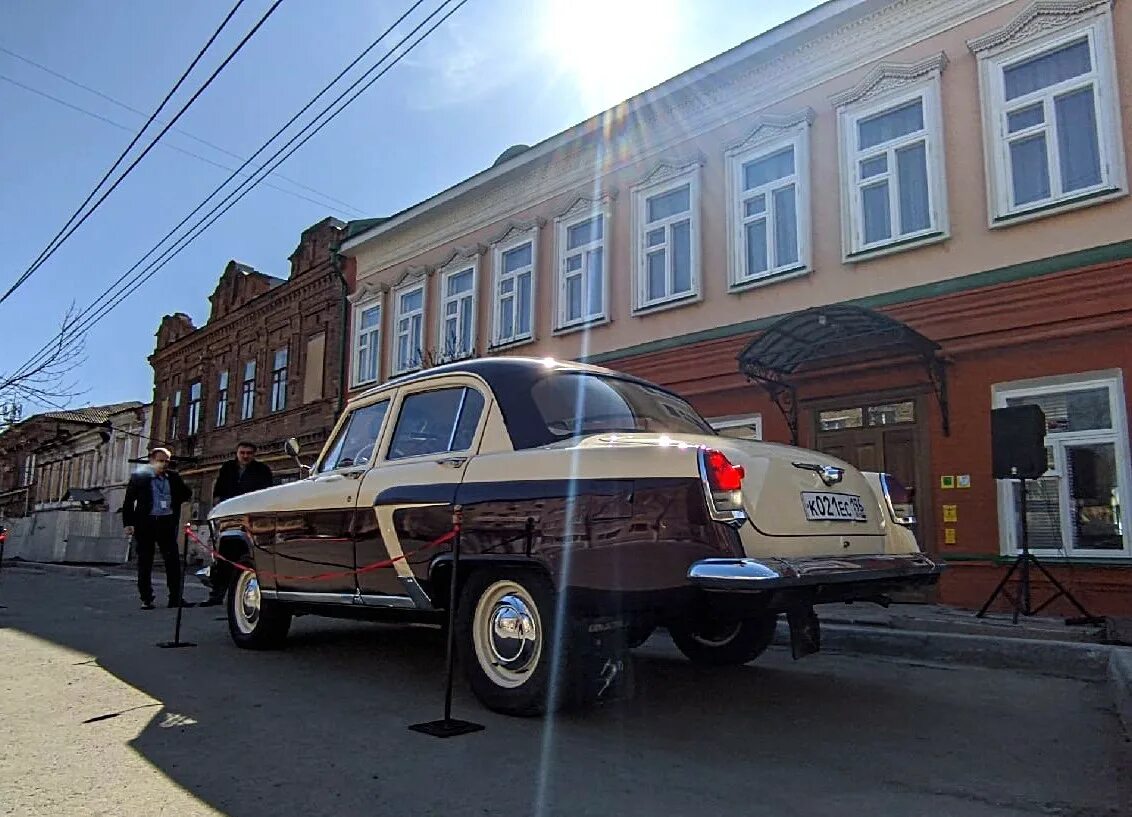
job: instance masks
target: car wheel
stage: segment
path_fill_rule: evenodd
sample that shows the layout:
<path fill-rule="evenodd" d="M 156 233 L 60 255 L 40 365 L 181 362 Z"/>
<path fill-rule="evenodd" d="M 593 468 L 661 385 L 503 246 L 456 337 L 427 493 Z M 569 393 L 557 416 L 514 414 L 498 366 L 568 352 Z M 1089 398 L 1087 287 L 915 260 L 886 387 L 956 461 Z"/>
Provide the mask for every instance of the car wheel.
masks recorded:
<path fill-rule="evenodd" d="M 285 641 L 290 626 L 292 615 L 289 609 L 278 602 L 264 599 L 261 593 L 257 575 L 253 569 L 238 570 L 226 598 L 227 616 L 231 637 L 238 646 L 249 649 L 273 649 L 281 647 Z"/>
<path fill-rule="evenodd" d="M 469 577 L 461 594 L 457 615 L 457 638 L 464 671 L 473 692 L 486 707 L 505 714 L 527 716 L 543 714 L 549 709 L 551 667 L 553 648 L 556 593 L 549 579 L 535 571 L 513 570 L 479 570 Z M 566 666 L 566 655 L 559 655 L 559 666 Z M 560 639 L 564 650 L 568 639 Z"/>
<path fill-rule="evenodd" d="M 735 620 L 716 620 L 702 619 L 690 625 L 682 624 L 671 624 L 668 629 L 673 640 L 681 652 L 694 663 L 707 666 L 731 666 L 745 664 L 762 654 L 773 641 L 778 615 L 768 614 L 761 617 Z"/>

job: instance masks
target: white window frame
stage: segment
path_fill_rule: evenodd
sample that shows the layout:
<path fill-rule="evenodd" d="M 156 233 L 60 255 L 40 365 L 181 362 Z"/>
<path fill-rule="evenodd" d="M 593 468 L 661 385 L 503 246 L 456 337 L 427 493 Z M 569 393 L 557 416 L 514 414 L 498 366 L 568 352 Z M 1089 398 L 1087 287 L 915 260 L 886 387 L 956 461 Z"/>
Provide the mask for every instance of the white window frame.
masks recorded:
<path fill-rule="evenodd" d="M 536 335 L 537 298 L 538 284 L 538 223 L 527 225 L 515 226 L 492 245 L 493 261 L 492 312 L 493 318 L 491 347 L 494 350 L 512 347 L 535 341 Z M 513 297 L 513 334 L 507 338 L 501 335 L 502 326 L 503 300 L 501 296 L 501 286 L 505 278 L 517 278 L 527 272 L 527 267 L 504 275 L 503 268 L 503 255 L 529 242 L 531 246 L 531 263 L 529 269 L 531 284 L 529 331 L 524 333 L 517 332 L 519 314 L 517 297 Z M 517 283 L 512 293 L 518 293 Z"/>
<path fill-rule="evenodd" d="M 439 279 L 439 303 L 437 335 L 437 345 L 438 359 L 443 362 L 465 359 L 475 356 L 477 347 L 477 325 L 479 277 L 478 253 L 470 257 L 459 255 L 441 269 Z M 462 333 L 463 328 L 458 303 L 465 299 L 471 299 L 469 326 L 470 349 L 450 354 L 446 352 L 447 329 L 448 317 L 447 310 L 450 303 L 457 303 L 456 321 L 458 338 Z M 469 293 L 461 293 L 455 296 L 449 296 L 447 292 L 449 278 L 469 271 L 472 273 L 472 286 Z"/>
<path fill-rule="evenodd" d="M 270 403 L 269 407 L 271 414 L 287 410 L 287 393 L 290 371 L 290 365 L 289 345 L 284 346 L 272 352 L 271 384 Z M 280 368 L 278 363 L 280 354 L 283 356 L 283 364 Z M 282 372 L 281 379 L 277 376 Z"/>
<path fill-rule="evenodd" d="M 204 401 L 203 383 L 200 379 L 190 382 L 188 389 L 189 395 L 188 403 L 187 420 L 188 429 L 187 433 L 190 437 L 200 433 L 201 417 Z M 194 387 L 198 390 L 198 396 L 194 401 L 193 394 Z"/>
<path fill-rule="evenodd" d="M 729 287 L 731 291 L 740 291 L 812 272 L 812 253 L 810 198 L 810 132 L 815 113 L 811 108 L 789 117 L 763 116 L 746 139 L 730 147 L 725 154 L 727 161 L 727 186 L 729 207 L 728 230 L 730 251 L 729 258 Z M 775 216 L 770 207 L 773 190 L 795 184 L 795 203 L 798 252 L 798 261 L 787 264 L 771 264 L 775 249 L 774 240 Z M 759 194 L 767 196 L 768 270 L 750 275 L 747 268 L 745 200 Z M 750 191 L 744 191 L 744 166 L 782 151 L 791 146 L 794 152 L 794 174 Z"/>
<path fill-rule="evenodd" d="M 228 407 L 230 395 L 229 389 L 230 377 L 229 370 L 223 370 L 218 375 L 217 382 L 218 388 L 216 406 L 217 410 L 215 424 L 216 429 L 227 425 Z"/>
<path fill-rule="evenodd" d="M 1113 443 L 1116 454 L 1120 505 L 1125 514 L 1124 545 L 1122 550 L 1081 549 L 1070 547 L 1073 534 L 1068 492 L 1063 490 L 1059 481 L 1059 503 L 1062 549 L 1029 548 L 1042 559 L 1089 560 L 1132 559 L 1132 525 L 1127 524 L 1127 509 L 1132 506 L 1132 451 L 1130 447 L 1123 378 L 1121 370 L 1112 370 L 996 384 L 992 387 L 992 405 L 996 408 L 1006 407 L 1008 398 L 1013 398 L 1100 388 L 1108 388 L 1112 426 L 1110 430 L 1089 430 L 1074 432 L 1057 432 L 1052 439 L 1047 436 L 1046 445 L 1054 448 L 1055 467 L 1051 475 L 1060 478 L 1065 472 L 1063 449 L 1065 444 Z M 1002 555 L 1015 556 L 1019 551 L 1016 518 L 1013 501 L 1016 482 L 1012 480 L 997 480 L 997 494 L 1000 546 Z"/>
<path fill-rule="evenodd" d="M 700 243 L 701 197 L 701 161 L 696 161 L 681 165 L 663 164 L 632 188 L 633 267 L 635 271 L 634 304 L 633 313 L 637 314 L 670 308 L 702 300 Z M 648 200 L 685 186 L 689 186 L 689 209 L 688 213 L 690 249 L 690 291 L 678 293 L 669 292 L 660 298 L 648 299 L 647 253 L 646 243 L 648 233 L 661 228 L 665 228 L 666 272 L 667 283 L 671 284 L 673 275 L 671 229 L 672 224 L 685 220 L 683 214 L 667 217 L 655 222 L 646 222 Z"/>
<path fill-rule="evenodd" d="M 383 297 L 379 295 L 358 302 L 353 305 L 351 326 L 353 326 L 351 356 L 352 365 L 351 378 L 351 385 L 355 387 L 378 382 L 381 377 L 382 344 L 384 311 Z M 366 338 L 366 350 L 373 356 L 375 375 L 371 378 L 361 377 L 362 367 L 361 357 L 363 336 Z M 378 321 L 376 326 L 363 331 L 361 324 L 363 314 L 374 309 L 378 309 Z"/>
<path fill-rule="evenodd" d="M 428 278 L 421 277 L 398 287 L 392 290 L 393 306 L 393 315 L 390 370 L 394 376 L 420 370 L 423 366 L 426 350 L 424 345 L 427 337 L 426 321 L 428 298 Z M 401 339 L 400 322 L 404 319 L 408 318 L 412 327 L 412 317 L 419 317 L 417 336 L 416 358 L 410 346 L 409 359 L 404 366 L 400 365 L 398 354 Z M 401 297 L 417 290 L 421 290 L 422 295 L 420 308 L 407 313 L 401 313 Z"/>
<path fill-rule="evenodd" d="M 764 440 L 763 431 L 763 419 L 760 412 L 748 415 L 732 415 L 706 419 L 712 428 L 718 432 L 727 429 L 741 427 L 749 427 L 754 429 L 756 440 L 760 441 Z"/>
<path fill-rule="evenodd" d="M 169 439 L 174 440 L 178 438 L 179 432 L 179 427 L 181 420 L 180 413 L 182 393 L 178 388 L 174 393 L 172 403 L 172 407 L 169 430 Z"/>
<path fill-rule="evenodd" d="M 611 197 L 605 196 L 598 200 L 583 198 L 578 199 L 572 207 L 555 219 L 556 264 L 557 268 L 556 282 L 555 333 L 560 334 L 610 322 L 609 272 L 611 215 Z M 602 309 L 596 314 L 586 314 L 584 309 L 581 317 L 572 319 L 567 315 L 568 301 L 566 293 L 567 279 L 574 275 L 567 273 L 567 264 L 570 257 L 582 254 L 582 267 L 576 274 L 582 277 L 583 304 L 588 305 L 587 293 L 588 255 L 600 248 L 602 252 L 602 263 L 600 272 L 602 297 Z M 571 250 L 567 250 L 567 236 L 570 229 L 590 220 L 599 218 L 602 225 L 602 238 Z"/>
<path fill-rule="evenodd" d="M 940 85 L 941 73 L 946 60 L 942 56 L 910 68 L 908 73 L 914 73 L 917 67 L 928 65 L 918 78 L 899 84 L 895 90 L 863 95 L 858 101 L 838 106 L 839 140 L 842 200 L 843 261 L 849 263 L 917 247 L 947 239 L 950 230 L 947 197 Z M 899 233 L 899 186 L 896 168 L 896 150 L 924 141 L 928 187 L 929 226 L 906 235 Z M 904 135 L 862 150 L 858 149 L 858 124 L 865 119 L 905 105 L 918 99 L 921 103 L 924 127 L 914 135 Z M 887 179 L 892 233 L 889 238 L 866 243 L 864 214 L 861 191 L 883 179 Z M 887 156 L 888 170 L 865 180 L 860 179 L 860 162 L 881 156 Z M 873 87 L 884 88 L 883 83 Z"/>
<path fill-rule="evenodd" d="M 1110 0 L 1079 0 L 1074 4 L 1060 3 L 1061 9 L 1031 7 L 1009 24 L 967 43 L 978 58 L 988 202 L 988 225 L 994 229 L 1112 200 L 1128 193 Z M 1099 185 L 1066 193 L 1061 191 L 1062 181 L 1052 98 L 1089 84 L 1093 85 L 1101 176 Z M 1004 69 L 1068 44 L 1087 36 L 1093 71 L 1006 103 Z M 1051 197 L 1014 206 L 1009 142 L 1040 132 L 1045 132 Z M 1013 134 L 1007 134 L 1007 113 L 1028 107 L 1043 101 L 1045 123 Z"/>
<path fill-rule="evenodd" d="M 258 364 L 255 358 L 244 361 L 241 381 L 240 398 L 240 420 L 245 421 L 254 418 L 255 414 L 256 393 L 258 374 Z M 247 390 L 247 384 L 251 382 L 251 388 Z"/>

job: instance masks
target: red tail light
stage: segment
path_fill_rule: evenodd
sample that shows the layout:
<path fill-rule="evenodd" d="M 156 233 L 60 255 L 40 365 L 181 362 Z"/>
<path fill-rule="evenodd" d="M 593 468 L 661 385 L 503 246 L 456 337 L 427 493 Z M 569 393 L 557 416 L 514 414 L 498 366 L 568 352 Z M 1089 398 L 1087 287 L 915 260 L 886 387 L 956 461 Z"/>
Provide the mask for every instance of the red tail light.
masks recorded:
<path fill-rule="evenodd" d="M 705 470 L 712 491 L 741 491 L 741 483 L 745 475 L 743 467 L 732 464 L 722 452 L 708 449 L 704 454 Z"/>

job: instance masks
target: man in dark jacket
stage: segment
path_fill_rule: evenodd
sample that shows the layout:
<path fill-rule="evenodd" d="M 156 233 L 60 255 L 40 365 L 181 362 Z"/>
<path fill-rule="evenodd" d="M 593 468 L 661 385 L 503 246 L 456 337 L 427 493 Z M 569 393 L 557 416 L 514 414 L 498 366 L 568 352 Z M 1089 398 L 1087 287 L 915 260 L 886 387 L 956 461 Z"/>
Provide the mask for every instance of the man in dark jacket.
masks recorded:
<path fill-rule="evenodd" d="M 152 568 L 156 550 L 160 548 L 166 573 L 169 607 L 186 606 L 181 597 L 182 584 L 181 559 L 177 545 L 181 505 L 191 499 L 191 492 L 177 472 L 168 469 L 171 452 L 164 448 L 155 448 L 150 452 L 148 465 L 135 472 L 129 480 L 122 509 L 123 524 L 127 534 L 134 537 L 137 546 L 138 572 L 138 589 L 144 610 L 154 609 L 154 594 L 151 582 Z"/>
<path fill-rule="evenodd" d="M 237 445 L 236 457 L 222 465 L 213 488 L 213 505 L 231 498 L 273 486 L 274 477 L 269 467 L 255 459 L 257 448 L 252 442 L 242 441 Z M 217 558 L 210 569 L 211 589 L 209 599 L 201 606 L 214 606 L 222 603 L 231 577 L 231 567 Z"/>

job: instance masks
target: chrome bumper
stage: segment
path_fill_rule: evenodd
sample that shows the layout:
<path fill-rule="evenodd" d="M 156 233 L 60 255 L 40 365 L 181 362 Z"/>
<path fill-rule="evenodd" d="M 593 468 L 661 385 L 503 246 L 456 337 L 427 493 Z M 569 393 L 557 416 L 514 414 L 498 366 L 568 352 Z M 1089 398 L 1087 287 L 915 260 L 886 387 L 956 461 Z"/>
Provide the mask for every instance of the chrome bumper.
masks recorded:
<path fill-rule="evenodd" d="M 748 558 L 706 559 L 692 564 L 687 577 L 695 585 L 705 590 L 721 592 L 759 592 L 782 589 L 878 582 L 887 583 L 930 584 L 935 582 L 943 568 L 921 554 L 880 555 L 786 559 L 768 557 L 759 559 Z"/>

